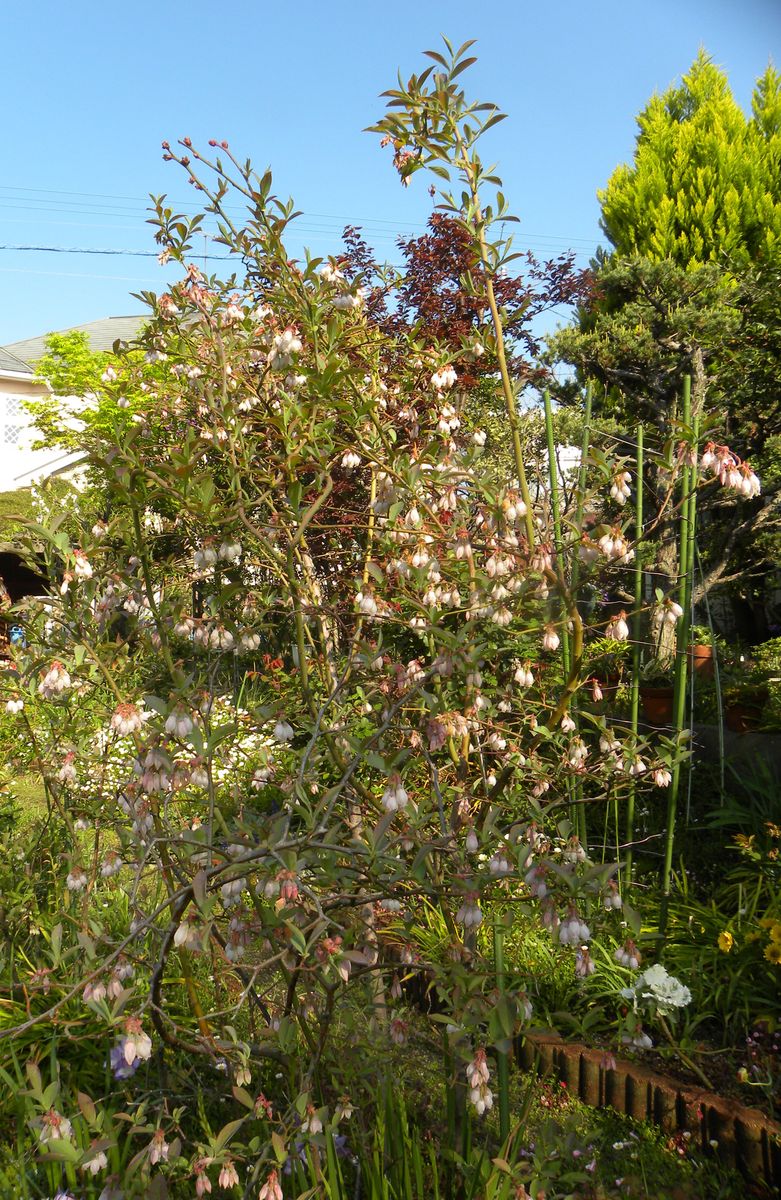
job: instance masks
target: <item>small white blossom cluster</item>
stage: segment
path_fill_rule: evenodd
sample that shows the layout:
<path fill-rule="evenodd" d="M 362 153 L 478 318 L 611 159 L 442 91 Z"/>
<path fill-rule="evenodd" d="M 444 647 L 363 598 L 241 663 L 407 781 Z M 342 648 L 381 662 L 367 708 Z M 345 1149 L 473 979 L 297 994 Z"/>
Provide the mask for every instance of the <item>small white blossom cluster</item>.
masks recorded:
<path fill-rule="evenodd" d="M 653 1048 L 653 1042 L 649 1035 L 645 1033 L 641 1024 L 637 1024 L 633 1032 L 627 1032 L 622 1035 L 621 1040 L 624 1045 L 630 1048 L 641 1051 Z"/>
<path fill-rule="evenodd" d="M 641 956 L 633 939 L 627 939 L 623 946 L 618 946 L 615 952 L 614 957 L 615 961 L 621 965 L 633 970 L 638 969 L 641 961 Z"/>
<path fill-rule="evenodd" d="M 591 934 L 589 927 L 579 916 L 575 906 L 571 904 L 566 919 L 560 924 L 558 936 L 561 944 L 566 945 L 578 946 L 589 941 Z"/>
<path fill-rule="evenodd" d="M 382 804 L 386 811 L 390 813 L 396 812 L 404 809 L 408 802 L 408 794 L 403 786 L 400 775 L 396 772 L 392 772 L 389 776 L 382 797 Z"/>
<path fill-rule="evenodd" d="M 520 688 L 525 689 L 531 688 L 534 684 L 534 676 L 529 663 L 518 663 L 515 668 L 513 677 L 514 681 Z"/>
<path fill-rule="evenodd" d="M 683 609 L 680 604 L 668 598 L 665 601 L 661 614 L 661 618 L 662 622 L 673 627 L 683 615 Z"/>
<path fill-rule="evenodd" d="M 626 641 L 629 637 L 629 627 L 626 618 L 626 612 L 622 608 L 617 615 L 611 618 L 606 627 L 605 632 L 605 637 L 618 641 Z"/>
<path fill-rule="evenodd" d="M 628 471 L 616 472 L 610 491 L 611 498 L 622 507 L 631 494 L 631 477 Z"/>
<path fill-rule="evenodd" d="M 707 442 L 701 460 L 701 466 L 703 470 L 718 477 L 721 485 L 736 491 L 745 498 L 752 498 L 760 495 L 761 489 L 760 480 L 747 462 L 742 462 L 725 446 L 718 446 L 712 442 Z"/>
<path fill-rule="evenodd" d="M 268 355 L 269 366 L 274 370 L 281 370 L 290 366 L 294 358 L 302 350 L 302 343 L 297 331 L 294 327 L 290 326 L 273 338 L 271 350 Z"/>
<path fill-rule="evenodd" d="M 353 311 L 361 308 L 365 299 L 365 289 L 359 286 L 352 292 L 344 292 L 335 298 L 333 302 L 333 307 L 339 311 Z"/>
<path fill-rule="evenodd" d="M 71 688 L 71 679 L 67 670 L 61 662 L 55 660 L 47 672 L 45 672 L 38 686 L 38 692 L 45 699 L 55 699 Z"/>
<path fill-rule="evenodd" d="M 439 392 L 450 391 L 457 381 L 457 375 L 452 365 L 446 365 L 439 368 L 431 377 L 431 383 L 434 389 Z"/>
<path fill-rule="evenodd" d="M 109 722 L 111 731 L 122 737 L 130 736 L 141 730 L 143 722 L 142 713 L 136 705 L 131 703 L 121 702 L 117 706 Z"/>
<path fill-rule="evenodd" d="M 489 1086 L 490 1076 L 485 1050 L 481 1048 L 475 1052 L 474 1057 L 466 1067 L 466 1073 L 469 1090 L 469 1101 L 480 1117 L 493 1107 L 493 1096 Z"/>
<path fill-rule="evenodd" d="M 455 920 L 466 929 L 479 926 L 483 919 L 483 914 L 477 902 L 477 893 L 468 893 L 465 897 L 456 914 Z"/>
<path fill-rule="evenodd" d="M 625 565 L 631 562 L 634 558 L 634 551 L 630 549 L 621 529 L 617 526 L 604 533 L 598 540 L 595 547 L 609 560 Z M 581 556 L 588 561 L 590 548 L 588 544 L 584 543 Z"/>

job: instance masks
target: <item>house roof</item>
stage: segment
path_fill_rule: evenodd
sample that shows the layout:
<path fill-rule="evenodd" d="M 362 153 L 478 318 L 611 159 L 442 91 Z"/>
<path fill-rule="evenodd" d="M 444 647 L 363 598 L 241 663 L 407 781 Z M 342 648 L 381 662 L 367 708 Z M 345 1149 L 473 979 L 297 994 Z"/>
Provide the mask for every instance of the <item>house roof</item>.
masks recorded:
<path fill-rule="evenodd" d="M 145 320 L 142 315 L 108 317 L 72 327 L 57 332 L 61 333 L 84 332 L 88 338 L 90 349 L 95 352 L 110 351 L 117 340 L 129 341 L 137 335 Z M 0 370 L 33 373 L 32 366 L 46 354 L 46 340 L 50 335 L 48 332 L 35 337 L 0 346 Z"/>
<path fill-rule="evenodd" d="M 4 347 L 0 347 L 0 372 L 11 372 L 17 374 L 33 374 L 30 364 L 19 358 Z"/>

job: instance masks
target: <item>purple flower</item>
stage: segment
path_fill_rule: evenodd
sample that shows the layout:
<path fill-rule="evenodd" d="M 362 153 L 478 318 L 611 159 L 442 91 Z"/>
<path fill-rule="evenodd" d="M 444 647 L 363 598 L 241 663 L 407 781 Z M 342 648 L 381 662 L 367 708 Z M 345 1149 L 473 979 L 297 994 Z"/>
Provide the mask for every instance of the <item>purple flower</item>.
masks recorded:
<path fill-rule="evenodd" d="M 121 1038 L 119 1042 L 111 1048 L 110 1055 L 110 1065 L 116 1080 L 123 1080 L 133 1076 L 141 1063 L 141 1058 L 136 1056 L 129 1064 L 125 1055 L 125 1044 L 127 1039 Z"/>

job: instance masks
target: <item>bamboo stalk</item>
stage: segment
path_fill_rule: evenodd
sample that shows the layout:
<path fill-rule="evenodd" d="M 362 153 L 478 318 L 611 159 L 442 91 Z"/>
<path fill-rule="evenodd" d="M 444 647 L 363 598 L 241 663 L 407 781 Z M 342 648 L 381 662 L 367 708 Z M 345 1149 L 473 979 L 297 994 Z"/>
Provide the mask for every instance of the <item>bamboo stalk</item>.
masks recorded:
<path fill-rule="evenodd" d="M 643 535 L 643 504 L 644 432 L 643 425 L 639 424 L 637 429 L 636 474 L 635 484 L 636 494 L 634 600 L 634 610 L 632 624 L 632 673 L 630 723 L 632 744 L 636 744 L 638 730 L 641 642 Z M 626 819 L 626 840 L 628 844 L 625 872 L 626 885 L 631 887 L 633 866 L 634 815 L 635 809 L 636 781 L 633 775 L 629 783 Z"/>
<path fill-rule="evenodd" d="M 589 381 L 586 390 L 584 416 L 584 422 L 578 476 L 576 502 L 576 515 L 575 522 L 578 538 L 582 536 L 582 531 L 587 475 L 587 461 L 590 445 L 593 387 Z M 572 592 L 576 595 L 579 581 L 580 565 L 579 554 L 574 553 L 571 572 L 571 582 Z"/>
<path fill-rule="evenodd" d="M 556 557 L 556 572 L 563 592 L 566 587 L 566 581 L 563 552 L 563 544 L 558 476 L 556 465 L 552 409 L 549 391 L 545 388 L 543 395 L 548 461 L 548 469 L 551 505 L 554 534 L 554 545 Z M 569 632 L 565 621 L 562 631 L 562 657 L 565 675 L 569 675 L 571 661 Z"/>
<path fill-rule="evenodd" d="M 583 429 L 577 487 L 575 525 L 578 541 L 572 557 L 571 574 L 571 593 L 577 605 L 580 568 L 579 550 L 583 527 L 583 520 L 587 479 L 587 465 L 590 442 L 593 393 L 593 387 L 590 381 L 586 388 Z M 575 822 L 580 842 L 585 848 L 588 844 L 588 835 L 586 805 L 578 803 Z M 580 801 L 582 791 L 579 780 L 576 787 L 576 796 Z"/>
<path fill-rule="evenodd" d="M 679 624 L 676 646 L 673 711 L 674 738 L 679 736 L 683 728 L 685 713 L 689 611 L 691 604 L 691 566 L 688 558 L 693 549 L 692 527 L 694 515 L 694 499 L 696 488 L 696 470 L 683 463 L 681 470 L 681 482 L 682 498 L 680 528 L 678 587 L 678 599 L 683 611 Z M 668 798 L 663 875 L 663 889 L 659 928 L 662 935 L 666 931 L 671 885 L 672 863 L 680 777 L 680 760 L 674 763 Z M 685 375 L 683 389 L 683 424 L 687 429 L 691 424 L 691 377 Z"/>
<path fill-rule="evenodd" d="M 554 532 L 555 566 L 562 597 L 566 589 L 566 580 L 557 467 L 556 463 L 552 408 L 549 391 L 545 388 L 543 396 L 547 449 L 550 500 Z M 570 819 L 573 829 L 580 836 L 582 823 L 581 818 L 582 804 L 578 804 L 579 789 L 576 783 L 569 782 L 568 789 L 570 800 Z M 569 631 L 566 620 L 562 625 L 561 636 L 562 662 L 565 679 L 570 676 L 572 660 Z M 572 717 L 578 721 L 572 704 L 570 710 Z"/>

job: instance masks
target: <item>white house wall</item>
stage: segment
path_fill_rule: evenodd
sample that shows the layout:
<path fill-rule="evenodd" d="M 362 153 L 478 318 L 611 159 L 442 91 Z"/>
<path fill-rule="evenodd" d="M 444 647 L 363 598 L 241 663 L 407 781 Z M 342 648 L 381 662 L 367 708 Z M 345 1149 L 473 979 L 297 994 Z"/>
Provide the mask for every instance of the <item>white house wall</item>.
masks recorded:
<path fill-rule="evenodd" d="M 38 436 L 23 405 L 30 399 L 48 394 L 45 387 L 20 373 L 19 377 L 12 375 L 0 375 L 0 492 L 11 491 L 21 487 L 29 487 L 44 477 L 60 471 L 75 456 L 56 449 L 33 450 L 32 446 Z"/>

